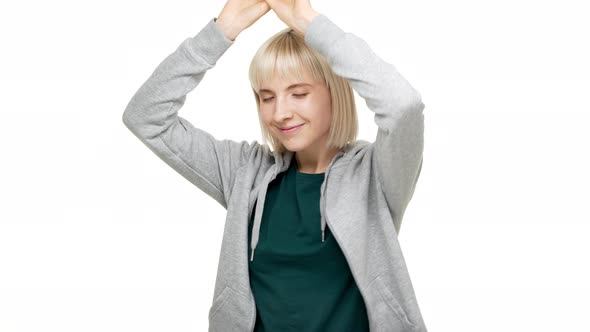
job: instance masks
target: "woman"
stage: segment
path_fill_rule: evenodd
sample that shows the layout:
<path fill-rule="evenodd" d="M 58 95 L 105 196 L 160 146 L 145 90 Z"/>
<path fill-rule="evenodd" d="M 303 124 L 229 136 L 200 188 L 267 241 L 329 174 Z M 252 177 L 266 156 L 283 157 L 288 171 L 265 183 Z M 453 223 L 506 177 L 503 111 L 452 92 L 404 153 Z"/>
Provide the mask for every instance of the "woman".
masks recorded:
<path fill-rule="evenodd" d="M 160 64 L 130 101 L 123 115 L 124 124 L 160 158 L 228 210 L 212 306 L 209 312 L 209 331 L 426 331 L 397 236 L 405 210 L 413 194 L 422 166 L 424 120 L 421 96 L 397 71 L 395 67 L 378 57 L 362 39 L 341 29 L 326 16 L 313 10 L 308 0 L 229 0 L 217 18 L 211 19 L 195 37 L 188 38 Z M 217 139 L 178 115 L 188 93 L 194 89 L 241 32 L 271 9 L 288 27 L 264 43 L 255 55 L 250 67 L 250 78 L 263 135 L 263 143 Z M 365 100 L 379 128 L 374 143 L 356 139 L 357 121 L 352 88 Z"/>

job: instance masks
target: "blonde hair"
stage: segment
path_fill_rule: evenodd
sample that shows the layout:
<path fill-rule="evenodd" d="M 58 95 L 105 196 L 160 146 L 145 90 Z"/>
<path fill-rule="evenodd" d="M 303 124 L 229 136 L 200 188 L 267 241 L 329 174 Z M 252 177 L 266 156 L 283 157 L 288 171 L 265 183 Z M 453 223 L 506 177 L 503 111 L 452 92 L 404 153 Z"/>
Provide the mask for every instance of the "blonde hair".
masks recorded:
<path fill-rule="evenodd" d="M 306 70 L 315 81 L 323 82 L 329 88 L 332 104 L 332 119 L 327 142 L 327 148 L 342 148 L 348 144 L 356 141 L 358 130 L 358 121 L 353 90 L 348 80 L 334 73 L 325 56 L 308 46 L 305 42 L 304 36 L 289 27 L 280 31 L 267 40 L 257 51 L 251 62 L 249 70 L 249 78 L 256 102 L 262 134 L 263 144 L 268 152 L 269 142 L 273 150 L 281 154 L 287 150 L 282 143 L 272 135 L 264 123 L 260 114 L 260 97 L 258 92 L 262 83 L 269 80 L 276 72 L 281 77 L 288 80 L 303 81 L 302 71 Z"/>

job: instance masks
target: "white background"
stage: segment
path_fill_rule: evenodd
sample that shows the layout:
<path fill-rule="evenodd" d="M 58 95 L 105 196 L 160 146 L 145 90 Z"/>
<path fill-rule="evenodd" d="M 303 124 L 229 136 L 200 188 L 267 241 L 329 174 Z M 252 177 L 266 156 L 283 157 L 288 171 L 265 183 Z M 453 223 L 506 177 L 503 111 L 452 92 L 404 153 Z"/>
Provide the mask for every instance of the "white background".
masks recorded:
<path fill-rule="evenodd" d="M 428 331 L 590 331 L 589 240 L 589 157 L 590 25 L 583 1 L 365 1 L 314 1 L 311 5 L 344 29 L 366 40 L 375 52 L 398 69 L 422 95 L 425 106 L 425 146 L 423 171 L 401 227 L 399 238 Z M 125 127 L 121 118 L 128 101 L 161 61 L 186 38 L 194 35 L 223 8 L 224 1 L 38 1 L 3 4 L 0 9 L 1 158 L 0 189 L 0 331 L 206 331 L 224 226 L 225 209 L 162 162 Z M 274 33 L 287 26 L 271 11 L 240 36 L 188 98 L 179 114 L 217 137 L 238 140 L 261 140 L 255 105 L 247 76 L 248 65 L 257 48 Z M 373 141 L 377 129 L 371 112 L 357 94 L 361 139 Z"/>

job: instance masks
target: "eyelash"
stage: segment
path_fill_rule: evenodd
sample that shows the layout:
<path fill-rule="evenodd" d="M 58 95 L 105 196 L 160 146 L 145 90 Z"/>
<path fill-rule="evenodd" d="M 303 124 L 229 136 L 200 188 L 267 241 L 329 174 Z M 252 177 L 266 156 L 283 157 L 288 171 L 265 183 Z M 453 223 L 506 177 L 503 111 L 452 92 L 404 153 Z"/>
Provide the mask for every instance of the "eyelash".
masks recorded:
<path fill-rule="evenodd" d="M 294 96 L 299 97 L 303 97 L 307 95 L 309 93 L 304 93 L 306 94 L 294 94 Z M 264 101 L 262 102 L 266 102 L 271 99 L 275 97 L 270 97 L 262 100 Z"/>

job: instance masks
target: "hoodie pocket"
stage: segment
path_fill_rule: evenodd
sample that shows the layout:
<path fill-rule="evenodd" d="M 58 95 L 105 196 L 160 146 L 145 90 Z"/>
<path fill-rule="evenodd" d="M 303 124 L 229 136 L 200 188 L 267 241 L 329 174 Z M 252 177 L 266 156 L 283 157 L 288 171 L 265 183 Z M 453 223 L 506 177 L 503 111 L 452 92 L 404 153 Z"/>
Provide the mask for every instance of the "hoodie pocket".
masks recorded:
<path fill-rule="evenodd" d="M 415 331 L 416 327 L 408 318 L 404 310 L 395 297 L 388 286 L 381 278 L 381 276 L 377 276 L 371 283 L 369 287 L 374 298 L 374 314 L 375 324 L 377 325 L 378 331 Z"/>
<path fill-rule="evenodd" d="M 215 298 L 209 311 L 209 331 L 247 331 L 251 322 L 252 309 L 249 299 L 231 287 L 226 285 L 219 295 Z"/>
<path fill-rule="evenodd" d="M 217 298 L 215 298 L 209 311 L 209 319 L 212 319 L 223 306 L 228 297 L 229 293 L 230 290 L 228 286 L 225 286 L 224 288 Z"/>

